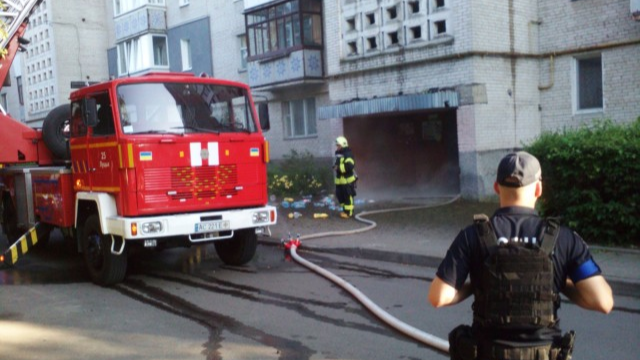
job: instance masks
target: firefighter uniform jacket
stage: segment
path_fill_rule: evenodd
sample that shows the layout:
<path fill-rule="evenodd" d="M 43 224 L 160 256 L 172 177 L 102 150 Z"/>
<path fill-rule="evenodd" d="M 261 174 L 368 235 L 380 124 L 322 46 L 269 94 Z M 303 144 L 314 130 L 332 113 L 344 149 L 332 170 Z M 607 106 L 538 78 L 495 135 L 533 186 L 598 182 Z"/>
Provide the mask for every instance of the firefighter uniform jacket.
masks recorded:
<path fill-rule="evenodd" d="M 351 149 L 347 147 L 340 149 L 335 152 L 336 158 L 334 166 L 336 171 L 335 182 L 336 185 L 346 185 L 354 183 L 356 180 L 355 172 L 354 171 L 355 165 L 355 161 Z"/>

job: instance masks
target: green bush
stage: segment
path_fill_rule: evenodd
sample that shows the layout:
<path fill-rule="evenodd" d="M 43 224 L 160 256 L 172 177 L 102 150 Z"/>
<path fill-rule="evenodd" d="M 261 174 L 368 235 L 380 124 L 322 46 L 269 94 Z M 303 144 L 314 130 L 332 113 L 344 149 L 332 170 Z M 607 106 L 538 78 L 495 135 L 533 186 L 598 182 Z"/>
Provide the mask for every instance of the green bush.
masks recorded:
<path fill-rule="evenodd" d="M 318 195 L 330 185 L 327 175 L 331 168 L 330 166 L 320 166 L 311 153 L 306 149 L 302 154 L 295 150 L 291 150 L 289 154 L 284 156 L 282 161 L 270 164 L 268 171 L 268 188 L 270 194 L 278 196 Z"/>
<path fill-rule="evenodd" d="M 544 216 L 556 216 L 561 218 L 565 224 L 576 230 L 587 242 L 608 245 L 638 247 L 640 240 L 640 136 L 640 117 L 636 122 L 624 125 L 616 124 L 608 120 L 596 121 L 593 126 L 553 133 L 544 133 L 533 143 L 524 149 L 537 156 L 540 161 L 543 171 L 543 194 L 538 208 Z"/>

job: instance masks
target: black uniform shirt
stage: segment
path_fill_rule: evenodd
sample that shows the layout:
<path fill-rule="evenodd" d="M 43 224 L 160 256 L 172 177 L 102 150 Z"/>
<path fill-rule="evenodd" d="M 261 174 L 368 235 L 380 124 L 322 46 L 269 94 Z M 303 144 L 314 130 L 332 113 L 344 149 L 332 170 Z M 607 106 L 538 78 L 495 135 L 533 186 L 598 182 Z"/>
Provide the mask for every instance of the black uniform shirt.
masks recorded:
<path fill-rule="evenodd" d="M 437 276 L 445 282 L 459 290 L 470 274 L 472 288 L 474 285 L 476 276 L 480 276 L 484 260 L 481 241 L 477 235 L 475 227 L 470 225 L 459 233 L 451 245 L 437 271 Z M 586 278 L 601 274 L 600 269 L 593 260 L 587 245 L 578 234 L 561 225 L 553 254 L 554 270 L 554 290 L 559 293 L 564 287 L 567 277 L 571 278 L 574 283 Z M 541 230 L 544 224 L 543 220 L 534 209 L 523 207 L 505 207 L 497 210 L 490 219 L 498 241 L 515 241 L 540 243 Z"/>

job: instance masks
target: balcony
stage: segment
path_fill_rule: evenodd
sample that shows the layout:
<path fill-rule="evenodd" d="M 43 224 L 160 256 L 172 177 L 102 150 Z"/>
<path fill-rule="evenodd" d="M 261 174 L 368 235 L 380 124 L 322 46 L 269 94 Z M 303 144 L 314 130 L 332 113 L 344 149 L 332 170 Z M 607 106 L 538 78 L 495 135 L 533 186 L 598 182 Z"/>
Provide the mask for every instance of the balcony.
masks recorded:
<path fill-rule="evenodd" d="M 323 82 L 323 59 L 322 51 L 317 49 L 300 49 L 279 57 L 271 58 L 262 60 L 250 61 L 247 66 L 249 85 L 253 88 L 262 88 L 266 90 L 271 89 L 291 86 L 308 83 L 319 83 Z"/>
<path fill-rule="evenodd" d="M 118 42 L 147 33 L 151 31 L 159 31 L 166 33 L 167 28 L 166 13 L 166 9 L 163 7 L 148 5 L 126 13 L 118 17 L 114 20 L 115 24 L 115 32 L 116 42 Z"/>

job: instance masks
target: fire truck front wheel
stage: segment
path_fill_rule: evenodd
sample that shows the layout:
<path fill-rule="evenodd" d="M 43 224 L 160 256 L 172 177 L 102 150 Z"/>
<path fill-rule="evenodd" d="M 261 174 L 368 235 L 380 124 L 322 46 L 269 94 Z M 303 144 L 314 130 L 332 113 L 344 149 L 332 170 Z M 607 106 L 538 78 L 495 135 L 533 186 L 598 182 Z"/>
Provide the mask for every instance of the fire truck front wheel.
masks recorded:
<path fill-rule="evenodd" d="M 127 265 L 127 255 L 126 251 L 119 255 L 114 255 L 111 251 L 111 236 L 102 234 L 99 219 L 97 215 L 91 215 L 87 219 L 84 225 L 81 241 L 84 258 L 91 277 L 92 281 L 98 285 L 107 286 L 121 282 L 125 277 Z"/>
<path fill-rule="evenodd" d="M 255 254 L 257 247 L 257 238 L 255 229 L 245 229 L 236 231 L 232 239 L 219 241 L 214 242 L 216 251 L 219 257 L 225 264 L 235 266 L 243 265 L 250 261 Z"/>

